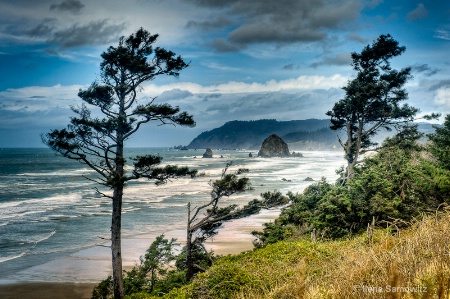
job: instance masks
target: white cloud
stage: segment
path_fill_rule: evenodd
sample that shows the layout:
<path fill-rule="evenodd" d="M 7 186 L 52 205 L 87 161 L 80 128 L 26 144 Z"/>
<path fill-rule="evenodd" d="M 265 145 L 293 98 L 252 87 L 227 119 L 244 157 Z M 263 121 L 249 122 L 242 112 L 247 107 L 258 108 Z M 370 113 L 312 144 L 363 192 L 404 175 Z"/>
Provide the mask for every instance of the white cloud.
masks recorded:
<path fill-rule="evenodd" d="M 39 86 L 32 86 L 14 89 L 9 89 L 0 92 L 0 109 L 2 110 L 31 112 L 51 110 L 58 108 L 63 108 L 65 109 L 81 101 L 77 97 L 78 90 L 83 86 L 77 85 L 66 86 L 58 85 L 49 87 Z"/>
<path fill-rule="evenodd" d="M 435 94 L 434 101 L 436 104 L 444 106 L 447 108 L 450 108 L 450 87 L 445 87 L 447 88 L 442 88 L 437 90 Z"/>
<path fill-rule="evenodd" d="M 445 40 L 450 41 L 450 26 L 446 26 L 448 27 L 437 29 L 435 32 L 434 37 L 436 38 Z"/>
<path fill-rule="evenodd" d="M 197 134 L 203 130 L 220 126 L 227 121 L 234 119 L 252 119 L 271 118 L 282 120 L 313 118 L 325 118 L 325 113 L 342 95 L 341 87 L 346 84 L 347 78 L 340 75 L 332 76 L 305 76 L 283 80 L 272 80 L 262 83 L 229 82 L 216 85 L 203 85 L 190 82 L 181 82 L 159 86 L 152 84 L 147 84 L 140 96 L 144 100 L 156 96 L 158 103 L 168 103 L 192 114 L 197 122 L 197 129 L 191 132 Z M 0 128 L 10 126 L 12 119 L 20 120 L 20 126 L 41 126 L 58 127 L 65 126 L 73 114 L 69 108 L 74 105 L 80 105 L 81 101 L 77 96 L 79 89 L 88 86 L 74 85 L 66 86 L 57 85 L 48 87 L 42 86 L 34 86 L 0 91 L 0 115 L 5 121 L 0 123 Z"/>
<path fill-rule="evenodd" d="M 205 86 L 190 82 L 182 82 L 158 86 L 153 84 L 147 84 L 144 88 L 144 93 L 150 96 L 154 96 L 173 89 L 178 89 L 188 91 L 195 94 L 214 93 L 226 94 L 235 93 L 251 93 L 288 91 L 323 89 L 340 88 L 346 84 L 349 78 L 338 74 L 330 76 L 301 76 L 297 78 L 293 78 L 284 80 L 270 80 L 263 83 L 254 82 L 250 83 L 231 81 L 222 84 Z"/>

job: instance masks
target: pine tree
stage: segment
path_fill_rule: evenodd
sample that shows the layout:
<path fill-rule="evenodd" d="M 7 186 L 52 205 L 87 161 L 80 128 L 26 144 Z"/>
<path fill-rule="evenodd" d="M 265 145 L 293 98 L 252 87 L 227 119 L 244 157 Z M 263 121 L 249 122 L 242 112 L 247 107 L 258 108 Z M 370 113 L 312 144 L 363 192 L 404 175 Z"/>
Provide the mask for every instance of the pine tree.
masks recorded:
<path fill-rule="evenodd" d="M 402 46 L 388 34 L 379 36 L 377 40 L 371 45 L 367 45 L 360 53 L 351 53 L 353 69 L 358 72 L 356 78 L 352 80 L 344 87 L 346 97 L 336 102 L 332 110 L 326 113 L 331 119 L 331 130 L 345 130 L 347 138 L 345 142 L 339 139 L 340 143 L 344 150 L 347 163 L 346 173 L 344 182 L 352 179 L 354 175 L 354 167 L 359 161 L 360 155 L 374 144 L 371 139 L 382 128 L 390 130 L 394 127 L 398 127 L 413 120 L 419 110 L 406 104 L 400 104 L 408 98 L 407 92 L 403 87 L 411 76 L 409 67 L 397 70 L 391 68 L 389 60 L 402 54 L 406 48 Z"/>
<path fill-rule="evenodd" d="M 107 194 L 98 190 L 99 194 L 112 200 L 111 244 L 114 292 L 114 298 L 124 298 L 123 285 L 121 239 L 122 213 L 122 204 L 124 188 L 129 181 L 144 177 L 154 179 L 162 182 L 169 177 L 190 174 L 194 174 L 186 168 L 170 167 L 158 168 L 161 157 L 148 155 L 134 158 L 134 170 L 131 174 L 126 173 L 125 142 L 147 122 L 157 121 L 163 124 L 176 124 L 186 126 L 194 126 L 195 122 L 189 114 L 168 104 L 155 104 L 155 98 L 147 102 L 137 98 L 142 84 L 160 75 L 178 76 L 180 71 L 189 66 L 182 58 L 160 47 L 152 48 L 159 35 L 152 35 L 142 28 L 127 38 L 121 37 L 117 47 L 110 46 L 101 56 L 103 60 L 100 65 L 100 78 L 85 90 L 80 90 L 78 95 L 83 101 L 82 106 L 71 108 L 77 116 L 71 118 L 67 129 L 55 130 L 42 136 L 44 143 L 57 152 L 70 159 L 77 160 L 93 169 L 97 174 L 96 182 L 111 189 L 113 194 Z M 101 113 L 102 117 L 92 116 L 92 111 Z"/>

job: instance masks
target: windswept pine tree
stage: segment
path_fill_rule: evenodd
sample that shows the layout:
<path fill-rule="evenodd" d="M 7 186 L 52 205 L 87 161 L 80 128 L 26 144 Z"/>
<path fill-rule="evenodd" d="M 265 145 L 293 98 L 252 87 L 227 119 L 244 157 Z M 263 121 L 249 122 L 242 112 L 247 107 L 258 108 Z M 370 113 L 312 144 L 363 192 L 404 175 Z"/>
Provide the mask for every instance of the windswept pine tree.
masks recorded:
<path fill-rule="evenodd" d="M 355 79 L 349 81 L 347 86 L 343 87 L 345 94 L 344 98 L 335 103 L 334 108 L 326 113 L 331 119 L 331 130 L 345 130 L 347 141 L 338 140 L 344 149 L 347 166 L 344 181 L 353 179 L 355 166 L 360 160 L 360 155 L 374 144 L 372 138 L 382 129 L 390 130 L 392 127 L 396 127 L 414 120 L 418 109 L 401 103 L 408 99 L 408 94 L 404 87 L 410 76 L 411 67 L 407 67 L 400 70 L 393 69 L 390 64 L 391 59 L 402 54 L 407 49 L 401 45 L 389 34 L 380 36 L 372 45 L 368 45 L 359 53 L 353 52 L 351 56 L 353 69 L 358 72 Z"/>
<path fill-rule="evenodd" d="M 42 136 L 44 143 L 67 158 L 79 161 L 93 169 L 97 174 L 96 183 L 111 189 L 112 193 L 97 191 L 104 197 L 111 199 L 112 203 L 111 242 L 114 292 L 114 298 L 124 298 L 123 285 L 121 239 L 122 215 L 122 205 L 124 188 L 129 181 L 138 179 L 143 177 L 163 182 L 169 177 L 195 174 L 187 169 L 174 166 L 158 167 L 162 157 L 148 155 L 134 158 L 134 170 L 130 173 L 126 173 L 125 142 L 145 124 L 154 121 L 164 124 L 195 126 L 192 116 L 168 104 L 156 104 L 154 99 L 147 101 L 138 97 L 142 83 L 152 80 L 158 76 L 165 75 L 176 77 L 188 64 L 179 56 L 172 52 L 159 47 L 152 47 L 158 37 L 141 28 L 127 38 L 121 37 L 117 47 L 110 46 L 101 56 L 103 60 L 100 65 L 100 77 L 88 89 L 79 91 L 78 95 L 83 101 L 81 107 L 71 108 L 77 116 L 71 118 L 67 129 L 55 130 Z M 93 116 L 91 111 L 101 111 L 101 117 Z"/>

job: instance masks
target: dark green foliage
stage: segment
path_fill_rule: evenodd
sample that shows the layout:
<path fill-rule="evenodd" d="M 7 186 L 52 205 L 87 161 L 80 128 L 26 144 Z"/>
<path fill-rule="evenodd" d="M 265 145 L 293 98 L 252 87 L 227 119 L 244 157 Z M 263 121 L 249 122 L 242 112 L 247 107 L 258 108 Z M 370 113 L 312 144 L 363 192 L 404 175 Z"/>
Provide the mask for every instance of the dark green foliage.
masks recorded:
<path fill-rule="evenodd" d="M 417 124 L 410 124 L 402 127 L 397 133 L 397 134 L 390 138 L 387 138 L 384 142 L 384 147 L 397 148 L 408 151 L 409 150 L 415 151 L 419 151 L 423 149 L 422 145 L 418 142 L 424 135 L 423 133 L 419 132 Z"/>
<path fill-rule="evenodd" d="M 150 294 L 159 292 L 163 289 L 168 292 L 168 284 L 181 285 L 175 283 L 176 279 L 175 280 L 176 275 L 168 270 L 169 263 L 177 258 L 173 253 L 176 239 L 169 240 L 164 238 L 164 235 L 160 235 L 152 243 L 147 250 L 144 256 L 141 256 L 140 261 L 140 265 L 135 266 L 132 270 L 125 272 L 124 283 L 124 293 L 127 295 L 140 292 Z M 112 278 L 110 275 L 107 279 L 102 281 L 94 290 L 93 299 L 111 298 L 113 289 L 112 286 Z M 166 280 L 170 275 L 170 279 L 166 281 Z"/>
<path fill-rule="evenodd" d="M 254 199 L 241 208 L 234 204 L 223 207 L 219 206 L 220 200 L 225 196 L 230 196 L 236 193 L 244 191 L 251 187 L 248 178 L 239 178 L 240 175 L 249 171 L 246 169 L 239 169 L 234 173 L 227 173 L 227 172 L 232 163 L 228 163 L 222 173 L 221 179 L 212 182 L 211 201 L 191 211 L 189 203 L 188 208 L 188 231 L 187 244 L 183 251 L 185 258 L 186 280 L 191 280 L 193 276 L 199 272 L 202 272 L 212 264 L 214 256 L 207 252 L 203 245 L 204 242 L 218 233 L 218 230 L 224 221 L 246 217 L 258 213 L 262 208 L 267 209 L 287 204 L 290 198 L 282 195 L 280 191 L 261 193 L 262 200 Z M 206 215 L 202 218 L 197 218 L 201 210 L 206 210 Z"/>
<path fill-rule="evenodd" d="M 104 81 L 109 82 L 114 86 L 116 82 L 121 82 L 118 80 L 113 80 L 125 72 L 126 75 L 135 76 L 140 80 L 134 83 L 138 85 L 144 81 L 151 80 L 156 76 L 163 74 L 173 76 L 178 76 L 180 71 L 188 66 L 180 56 L 175 57 L 175 53 L 171 52 L 159 47 L 153 48 L 153 43 L 155 43 L 159 35 L 157 34 L 152 35 L 147 31 L 141 28 L 136 33 L 131 35 L 127 38 L 123 37 L 120 39 L 118 47 L 109 47 L 107 51 L 102 54 L 103 61 L 100 66 Z M 127 86 L 119 86 L 120 90 L 127 91 Z M 149 55 L 154 55 L 152 59 L 148 59 Z"/>
<path fill-rule="evenodd" d="M 307 187 L 302 194 L 288 194 L 293 204 L 283 210 L 278 219 L 273 223 L 266 224 L 263 232 L 253 232 L 258 239 L 255 243 L 258 247 L 285 239 L 295 235 L 304 235 L 315 230 L 320 237 L 331 238 L 338 238 L 348 236 L 365 230 L 374 217 L 377 225 L 386 226 L 395 221 L 397 226 L 406 225 L 416 217 L 420 217 L 422 213 L 433 212 L 444 204 L 450 203 L 450 170 L 442 167 L 427 157 L 427 152 L 417 141 L 422 135 L 417 132 L 416 127 L 412 126 L 405 129 L 395 136 L 386 140 L 378 153 L 364 159 L 362 164 L 355 171 L 354 179 L 348 182 L 346 186 L 339 184 L 329 184 L 324 179 Z"/>
<path fill-rule="evenodd" d="M 267 209 L 284 205 L 290 202 L 288 197 L 283 195 L 280 191 L 275 190 L 274 192 L 267 191 L 267 192 L 261 194 L 262 200 L 263 198 L 261 206 Z"/>
<path fill-rule="evenodd" d="M 234 194 L 245 191 L 250 188 L 250 183 L 248 178 L 244 177 L 240 178 L 239 175 L 248 172 L 248 169 L 239 169 L 233 173 L 227 173 L 229 167 L 231 166 L 232 162 L 229 162 L 224 169 L 220 179 L 212 182 L 211 200 L 205 204 L 196 208 L 191 211 L 190 204 L 188 202 L 188 212 L 187 241 L 184 249 L 186 257 L 185 259 L 186 271 L 186 281 L 191 280 L 198 270 L 203 271 L 205 268 L 200 265 L 195 263 L 194 257 L 195 251 L 202 249 L 212 264 L 212 259 L 202 244 L 208 239 L 217 234 L 217 229 L 222 225 L 223 221 L 232 219 L 239 210 L 237 205 L 231 205 L 224 207 L 219 206 L 220 202 L 223 197 L 228 197 Z M 199 219 L 200 212 L 206 210 L 206 215 Z"/>
<path fill-rule="evenodd" d="M 197 265 L 193 269 L 193 273 L 194 275 L 198 273 L 203 272 L 211 266 L 214 261 L 220 257 L 212 252 L 206 252 L 202 244 L 198 242 L 193 242 L 191 249 L 191 257 L 193 265 Z M 181 252 L 176 258 L 175 267 L 176 265 L 177 270 L 181 271 L 185 274 L 187 269 L 186 264 L 186 247 L 183 247 Z"/>
<path fill-rule="evenodd" d="M 252 231 L 252 235 L 258 238 L 253 241 L 253 245 L 257 248 L 265 247 L 267 244 L 272 244 L 282 240 L 284 240 L 292 236 L 295 230 L 295 226 L 291 224 L 283 224 L 283 221 L 280 221 L 281 215 L 280 218 L 276 219 L 275 222 L 264 223 L 263 231 Z"/>
<path fill-rule="evenodd" d="M 108 276 L 108 278 L 102 281 L 94 288 L 93 292 L 92 299 L 107 299 L 112 298 L 113 289 L 113 285 L 112 276 Z"/>
<path fill-rule="evenodd" d="M 282 210 L 280 216 L 276 219 L 274 223 L 265 223 L 263 232 L 255 231 L 251 233 L 258 238 L 254 241 L 255 247 L 260 247 L 291 237 L 294 233 L 294 231 L 301 231 L 301 233 L 305 233 L 311 231 L 316 220 L 316 211 L 325 195 L 331 190 L 333 186 L 327 182 L 323 177 L 322 180 L 307 187 L 302 194 L 294 194 L 290 192 L 287 194 L 289 199 L 292 204 L 288 207 Z"/>
<path fill-rule="evenodd" d="M 157 185 L 164 184 L 171 178 L 181 177 L 188 176 L 192 178 L 195 177 L 198 171 L 190 169 L 186 166 L 180 167 L 176 165 L 167 165 L 164 167 L 158 167 L 162 160 L 162 157 L 158 156 L 150 155 L 146 155 L 144 156 L 138 156 L 131 160 L 135 160 L 133 173 L 136 178 L 142 178 L 154 179 Z"/>
<path fill-rule="evenodd" d="M 430 150 L 433 155 L 439 162 L 442 167 L 450 170 L 450 114 L 446 115 L 444 123 L 442 127 L 435 127 L 435 133 L 427 135 L 431 142 L 432 142 L 430 146 Z"/>
<path fill-rule="evenodd" d="M 141 264 L 139 268 L 141 275 L 145 277 L 149 275 L 150 276 L 149 283 L 149 291 L 152 292 L 155 286 L 156 282 L 158 278 L 167 274 L 167 266 L 171 261 L 175 260 L 175 256 L 173 254 L 173 248 L 175 244 L 175 239 L 168 240 L 164 238 L 164 235 L 159 235 L 156 239 L 147 250 L 146 254 L 141 259 Z"/>
<path fill-rule="evenodd" d="M 330 117 L 332 130 L 345 130 L 347 141 L 339 141 L 344 150 L 347 163 L 345 179 L 349 180 L 353 179 L 355 166 L 359 161 L 360 155 L 367 149 L 375 145 L 372 138 L 382 129 L 390 130 L 414 119 L 418 109 L 405 104 L 400 104 L 409 97 L 403 86 L 410 77 L 410 68 L 405 68 L 398 71 L 391 68 L 389 60 L 405 52 L 405 47 L 401 47 L 389 34 L 379 36 L 377 40 L 371 45 L 366 46 L 360 53 L 352 53 L 352 65 L 357 74 L 356 78 L 352 80 L 343 88 L 346 94 L 344 98 L 335 103 L 334 108 L 326 113 Z"/>

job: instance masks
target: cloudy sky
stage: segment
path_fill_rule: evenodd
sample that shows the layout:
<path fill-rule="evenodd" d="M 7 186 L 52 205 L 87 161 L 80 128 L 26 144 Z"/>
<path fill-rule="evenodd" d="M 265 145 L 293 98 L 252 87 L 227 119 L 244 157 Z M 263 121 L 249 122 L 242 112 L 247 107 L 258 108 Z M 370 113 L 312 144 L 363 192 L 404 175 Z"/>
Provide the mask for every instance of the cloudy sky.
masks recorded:
<path fill-rule="evenodd" d="M 392 64 L 395 68 L 412 67 L 414 78 L 408 82 L 409 104 L 419 108 L 423 114 L 431 112 L 450 113 L 450 1 L 427 0 L 215 0 L 0 0 L 0 147 L 41 147 L 40 133 L 66 126 L 71 115 L 70 106 L 81 104 L 76 94 L 80 88 L 85 88 L 97 78 L 99 71 L 100 55 L 110 45 L 116 45 L 120 36 L 129 35 L 140 27 L 160 35 L 156 45 L 173 51 L 191 63 L 177 78 L 161 77 L 145 84 L 140 96 L 146 98 L 157 96 L 160 102 L 167 102 L 193 114 L 197 122 L 196 128 L 165 127 L 150 125 L 140 131 L 130 142 L 129 146 L 170 146 L 188 143 L 201 132 L 215 128 L 230 120 L 276 119 L 281 120 L 316 118 L 325 119 L 325 114 L 343 94 L 342 87 L 355 75 L 350 66 L 350 52 L 359 52 L 381 34 L 390 34 L 408 49 L 403 55 L 394 59 Z"/>

